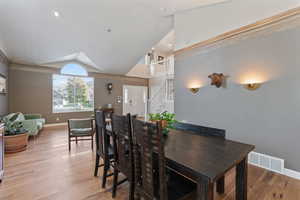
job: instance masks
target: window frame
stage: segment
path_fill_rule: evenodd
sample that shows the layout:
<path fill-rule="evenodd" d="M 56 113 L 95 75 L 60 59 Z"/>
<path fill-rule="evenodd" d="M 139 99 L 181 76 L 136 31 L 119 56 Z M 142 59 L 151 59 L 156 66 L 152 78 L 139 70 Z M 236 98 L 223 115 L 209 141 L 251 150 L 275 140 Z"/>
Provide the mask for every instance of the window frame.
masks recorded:
<path fill-rule="evenodd" d="M 56 114 L 71 113 L 82 113 L 93 112 L 95 108 L 95 78 L 90 76 L 73 75 L 67 74 L 62 74 L 54 73 L 56 74 L 52 74 L 52 80 L 51 78 L 52 84 L 51 100 L 52 110 L 52 114 Z M 67 77 L 84 78 L 92 78 L 93 80 L 93 106 L 91 110 L 86 110 L 70 111 L 58 111 L 58 112 L 54 110 L 54 106 L 53 102 L 54 98 L 54 76 L 63 76 Z"/>
<path fill-rule="evenodd" d="M 71 63 L 64 64 L 60 69 L 60 75 L 72 76 L 79 77 L 89 77 L 89 73 L 87 69 L 85 68 L 87 67 L 82 66 L 82 65 L 75 62 L 69 62 Z M 70 65 L 74 65 L 79 67 L 84 70 L 85 70 L 86 74 L 87 75 L 75 74 L 63 73 L 62 70 L 66 67 Z"/>

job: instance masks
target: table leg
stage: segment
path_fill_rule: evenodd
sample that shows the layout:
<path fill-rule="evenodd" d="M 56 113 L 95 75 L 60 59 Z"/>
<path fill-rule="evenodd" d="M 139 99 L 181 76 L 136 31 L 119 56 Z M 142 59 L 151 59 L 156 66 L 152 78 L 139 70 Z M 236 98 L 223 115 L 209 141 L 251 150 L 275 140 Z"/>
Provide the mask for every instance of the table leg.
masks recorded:
<path fill-rule="evenodd" d="M 198 179 L 197 186 L 197 200 L 213 200 L 214 198 L 214 185 L 212 181 L 209 178 L 205 177 L 201 177 Z"/>
<path fill-rule="evenodd" d="M 236 167 L 236 200 L 247 200 L 247 186 L 248 168 L 247 157 L 239 163 Z"/>
<path fill-rule="evenodd" d="M 217 180 L 217 192 L 220 194 L 224 194 L 225 190 L 225 176 L 223 176 Z"/>

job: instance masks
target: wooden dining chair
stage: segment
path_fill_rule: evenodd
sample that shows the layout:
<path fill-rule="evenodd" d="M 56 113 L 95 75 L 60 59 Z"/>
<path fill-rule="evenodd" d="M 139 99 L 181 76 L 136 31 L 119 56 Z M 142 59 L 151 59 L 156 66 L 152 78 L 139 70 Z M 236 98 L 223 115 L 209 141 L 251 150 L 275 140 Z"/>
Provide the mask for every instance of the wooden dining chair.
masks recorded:
<path fill-rule="evenodd" d="M 150 199 L 170 200 L 185 199 L 195 192 L 197 187 L 196 184 L 171 170 L 167 169 L 166 165 L 164 149 L 164 137 L 162 133 L 162 126 L 161 121 L 154 123 L 145 122 L 133 119 L 133 139 L 134 143 L 133 147 L 134 151 L 134 160 L 135 188 L 135 200 Z"/>
<path fill-rule="evenodd" d="M 225 140 L 226 136 L 226 131 L 222 129 L 218 129 L 209 127 L 206 127 L 198 125 L 186 123 L 178 122 L 177 121 L 174 125 L 174 128 L 178 130 L 187 131 L 188 131 L 201 135 L 210 137 L 214 137 L 218 138 L 223 139 Z M 221 176 L 217 181 L 217 191 L 219 194 L 223 194 L 225 191 L 225 176 Z"/>
<path fill-rule="evenodd" d="M 94 131 L 95 133 L 92 119 L 69 119 L 68 122 L 68 140 L 69 152 L 71 149 L 71 142 L 76 142 L 77 145 L 78 141 L 90 140 L 91 142 L 91 147 L 93 150 L 93 145 Z"/>
<path fill-rule="evenodd" d="M 108 133 L 106 120 L 104 111 L 96 109 L 95 112 L 96 135 L 96 149 L 97 147 L 95 165 L 94 176 L 97 176 L 99 167 L 103 167 L 102 184 L 102 188 L 105 188 L 106 184 L 107 177 L 109 177 L 113 175 L 113 173 L 109 174 L 108 173 L 109 168 L 110 169 L 111 165 L 114 161 L 114 157 L 113 148 L 111 144 L 110 143 L 110 137 Z M 100 164 L 100 157 L 103 161 L 103 164 Z"/>
<path fill-rule="evenodd" d="M 133 168 L 134 170 L 133 155 L 133 142 L 132 138 L 131 117 L 130 113 L 125 116 L 121 116 L 113 114 L 112 117 L 112 125 L 113 139 L 113 143 L 115 159 L 114 173 L 113 184 L 112 197 L 114 198 L 116 196 L 117 186 L 125 182 L 125 181 L 129 181 L 130 186 L 129 189 L 129 200 L 133 200 L 134 184 L 134 175 Z M 121 172 L 126 178 L 118 183 L 118 176 Z"/>

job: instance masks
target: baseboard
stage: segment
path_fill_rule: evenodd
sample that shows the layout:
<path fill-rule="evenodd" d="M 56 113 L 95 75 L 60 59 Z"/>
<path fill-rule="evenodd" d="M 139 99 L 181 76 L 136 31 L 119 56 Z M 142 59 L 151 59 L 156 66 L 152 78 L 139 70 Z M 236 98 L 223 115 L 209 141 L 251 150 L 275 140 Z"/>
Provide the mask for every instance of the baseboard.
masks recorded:
<path fill-rule="evenodd" d="M 270 171 L 287 176 L 293 178 L 300 180 L 300 172 L 293 170 L 292 170 L 285 168 L 285 162 L 283 159 L 271 156 L 268 155 L 255 152 L 250 152 L 248 158 L 248 163 L 254 166 Z"/>
<path fill-rule="evenodd" d="M 285 168 L 284 171 L 284 175 L 286 175 L 286 176 L 300 180 L 300 172 L 288 169 Z"/>
<path fill-rule="evenodd" d="M 4 171 L 2 169 L 0 172 L 0 178 L 1 182 L 4 176 Z"/>
<path fill-rule="evenodd" d="M 44 126 L 45 128 L 50 127 L 60 126 L 64 126 L 67 125 L 67 122 L 63 122 L 65 123 L 60 123 L 46 124 Z"/>

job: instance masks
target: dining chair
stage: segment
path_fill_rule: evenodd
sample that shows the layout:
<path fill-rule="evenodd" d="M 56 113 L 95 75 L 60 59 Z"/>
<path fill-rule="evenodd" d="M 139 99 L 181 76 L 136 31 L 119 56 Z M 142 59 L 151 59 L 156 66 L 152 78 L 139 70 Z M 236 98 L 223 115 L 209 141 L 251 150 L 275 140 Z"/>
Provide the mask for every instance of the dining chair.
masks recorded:
<path fill-rule="evenodd" d="M 125 116 L 121 116 L 113 114 L 112 117 L 112 123 L 113 143 L 115 159 L 114 173 L 113 184 L 112 197 L 114 198 L 116 196 L 117 186 L 125 182 L 125 181 L 129 181 L 129 200 L 133 200 L 134 184 L 134 175 L 133 168 L 134 170 L 133 155 L 133 142 L 132 138 L 131 117 L 130 113 Z M 118 183 L 118 176 L 120 172 L 127 177 Z"/>
<path fill-rule="evenodd" d="M 164 149 L 164 143 L 165 139 L 162 133 L 162 125 L 161 121 L 155 123 L 145 122 L 133 119 L 133 144 L 134 160 L 135 188 L 135 200 L 148 199 L 173 200 L 189 198 L 195 192 L 197 187 L 195 183 L 178 174 L 171 170 L 166 168 L 166 163 Z"/>
<path fill-rule="evenodd" d="M 76 142 L 76 144 L 80 141 L 87 140 L 91 140 L 91 146 L 93 150 L 93 143 L 94 131 L 93 120 L 91 119 L 69 119 L 68 122 L 68 138 L 69 152 L 71 149 L 71 142 Z"/>
<path fill-rule="evenodd" d="M 107 129 L 107 124 L 105 114 L 106 113 L 102 110 L 96 109 L 95 112 L 96 135 L 96 158 L 95 165 L 94 176 L 97 176 L 99 167 L 103 167 L 102 184 L 102 188 L 105 188 L 106 184 L 107 177 L 109 177 L 113 175 L 113 173 L 109 174 L 108 173 L 109 168 L 110 169 L 111 165 L 114 161 L 114 157 L 113 148 L 111 144 L 110 143 L 110 137 L 109 132 Z M 100 164 L 100 157 L 103 161 L 103 164 Z"/>
<path fill-rule="evenodd" d="M 174 128 L 178 130 L 187 131 L 188 131 L 201 135 L 210 137 L 214 137 L 218 138 L 223 139 L 225 140 L 226 136 L 226 131 L 222 129 L 218 129 L 209 127 L 206 127 L 198 125 L 186 123 L 178 122 L 177 121 L 174 125 Z M 223 194 L 225 191 L 225 176 L 221 176 L 217 181 L 216 183 L 217 187 L 216 186 L 218 194 Z"/>

